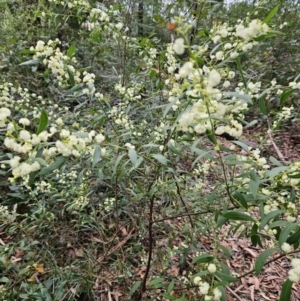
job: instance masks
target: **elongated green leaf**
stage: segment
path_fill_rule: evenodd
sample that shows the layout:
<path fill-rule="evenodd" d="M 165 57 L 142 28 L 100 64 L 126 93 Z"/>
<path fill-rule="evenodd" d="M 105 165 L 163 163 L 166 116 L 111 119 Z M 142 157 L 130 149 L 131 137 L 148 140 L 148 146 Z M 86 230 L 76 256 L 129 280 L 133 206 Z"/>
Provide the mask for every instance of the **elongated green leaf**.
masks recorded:
<path fill-rule="evenodd" d="M 224 253 L 227 258 L 230 258 L 232 254 L 230 249 L 229 249 L 222 245 L 218 245 L 217 247 L 224 252 Z"/>
<path fill-rule="evenodd" d="M 239 193 L 240 192 L 235 192 L 233 195 L 233 197 L 237 200 L 240 205 L 246 209 L 248 208 L 247 202 L 243 194 Z"/>
<path fill-rule="evenodd" d="M 256 173 L 254 177 L 253 175 L 252 170 L 250 174 L 251 180 L 250 178 L 249 188 L 250 192 L 255 200 L 256 197 L 258 192 L 258 191 L 260 183 L 259 177 L 256 176 Z"/>
<path fill-rule="evenodd" d="M 172 152 L 180 156 L 181 154 L 181 152 L 177 149 L 176 149 L 174 145 L 169 141 L 168 144 L 168 149 Z"/>
<path fill-rule="evenodd" d="M 266 261 L 270 255 L 274 253 L 274 252 L 278 250 L 277 248 L 273 248 L 266 250 L 261 253 L 257 258 L 255 264 L 255 274 L 258 275 L 261 271 Z"/>
<path fill-rule="evenodd" d="M 44 159 L 37 157 L 36 156 L 34 160 L 38 162 L 41 166 L 47 166 L 48 164 Z"/>
<path fill-rule="evenodd" d="M 94 148 L 93 160 L 92 164 L 92 168 L 94 168 L 99 161 L 101 157 L 101 149 L 99 145 L 96 145 Z"/>
<path fill-rule="evenodd" d="M 289 236 L 286 242 L 289 244 L 295 244 L 295 243 L 299 242 L 300 238 L 300 227 L 298 230 Z"/>
<path fill-rule="evenodd" d="M 138 158 L 135 149 L 129 149 L 128 154 L 131 161 L 134 166 L 135 166 L 136 163 Z"/>
<path fill-rule="evenodd" d="M 261 112 L 265 115 L 267 115 L 266 105 L 265 102 L 265 98 L 263 97 L 262 96 L 259 100 L 259 107 Z"/>
<path fill-rule="evenodd" d="M 54 163 L 49 166 L 42 169 L 41 170 L 38 174 L 39 175 L 45 175 L 50 173 L 57 169 L 60 169 L 63 164 L 67 161 L 68 157 L 60 156 L 58 157 L 57 157 Z"/>
<path fill-rule="evenodd" d="M 73 73 L 68 66 L 66 67 L 69 78 L 70 83 L 73 88 L 75 85 L 75 81 Z"/>
<path fill-rule="evenodd" d="M 164 165 L 168 165 L 167 164 L 169 161 L 166 157 L 160 154 L 153 154 L 152 157 L 158 161 L 160 163 Z"/>
<path fill-rule="evenodd" d="M 170 284 L 169 284 L 167 289 L 167 293 L 171 293 L 173 289 L 175 284 L 175 280 L 173 279 Z"/>
<path fill-rule="evenodd" d="M 134 166 L 134 168 L 138 168 L 140 165 L 144 160 L 144 159 L 141 155 L 137 160 Z"/>
<path fill-rule="evenodd" d="M 286 242 L 287 239 L 291 231 L 297 226 L 298 226 L 298 223 L 291 223 L 287 225 L 286 228 L 283 229 L 280 234 L 279 239 L 279 243 L 280 247 L 284 242 Z"/>
<path fill-rule="evenodd" d="M 234 282 L 240 281 L 238 279 L 234 277 L 224 273 L 217 271 L 216 274 L 220 279 L 224 281 L 228 281 L 229 283 Z"/>
<path fill-rule="evenodd" d="M 162 278 L 155 278 L 149 282 L 149 286 L 157 286 L 157 284 L 161 284 L 162 283 L 164 279 Z"/>
<path fill-rule="evenodd" d="M 238 211 L 230 211 L 232 212 L 228 212 L 222 215 L 227 219 L 232 220 L 241 220 L 255 222 L 255 220 L 250 216 L 245 214 Z"/>
<path fill-rule="evenodd" d="M 207 138 L 215 145 L 217 144 L 217 142 L 216 138 L 214 134 L 211 130 L 207 130 L 206 133 Z"/>
<path fill-rule="evenodd" d="M 29 60 L 20 64 L 19 65 L 19 66 L 30 65 L 36 65 L 41 61 L 38 59 L 31 59 L 33 60 Z"/>
<path fill-rule="evenodd" d="M 279 5 L 278 5 L 276 6 L 275 6 L 269 14 L 263 21 L 263 23 L 266 23 L 273 18 L 274 15 L 276 14 L 279 7 Z"/>
<path fill-rule="evenodd" d="M 118 157 L 113 168 L 113 177 L 115 175 L 117 168 L 120 162 L 125 155 L 126 154 L 122 154 L 122 155 Z"/>
<path fill-rule="evenodd" d="M 215 258 L 211 255 L 206 253 L 207 254 L 203 254 L 199 256 L 197 256 L 197 257 L 193 259 L 192 263 L 206 263 L 210 262 Z"/>
<path fill-rule="evenodd" d="M 69 48 L 67 52 L 67 55 L 70 59 L 72 56 L 75 52 L 75 46 L 73 43 Z"/>
<path fill-rule="evenodd" d="M 252 104 L 252 101 L 250 96 L 246 94 L 241 94 L 237 92 L 225 92 L 225 94 L 226 96 L 235 97 L 238 99 L 244 100 L 247 103 Z"/>
<path fill-rule="evenodd" d="M 101 181 L 103 180 L 104 176 L 102 169 L 99 169 L 98 172 L 98 180 Z"/>
<path fill-rule="evenodd" d="M 142 281 L 138 280 L 140 281 L 135 282 L 135 283 L 132 287 L 129 293 L 128 292 L 128 296 L 132 296 L 137 289 L 138 289 L 141 284 Z"/>
<path fill-rule="evenodd" d="M 270 228 L 282 227 L 283 225 L 283 227 L 288 225 L 290 223 L 287 221 L 278 220 L 280 221 L 276 221 L 269 225 Z"/>
<path fill-rule="evenodd" d="M 287 279 L 282 286 L 282 288 L 280 296 L 279 301 L 290 301 L 291 293 L 293 282 L 288 279 Z"/>
<path fill-rule="evenodd" d="M 282 210 L 277 210 L 269 212 L 266 216 L 264 216 L 259 226 L 259 228 L 260 230 L 264 228 L 270 220 L 277 216 L 283 212 Z"/>
<path fill-rule="evenodd" d="M 247 89 L 247 85 L 244 77 L 241 63 L 239 57 L 237 57 L 236 60 L 237 67 L 240 75 L 242 79 L 242 81 L 244 85 L 245 89 Z"/>
<path fill-rule="evenodd" d="M 280 106 L 282 107 L 287 98 L 294 93 L 297 89 L 292 89 L 290 90 L 285 91 L 281 94 L 280 99 Z"/>
<path fill-rule="evenodd" d="M 37 135 L 39 134 L 47 127 L 48 123 L 48 116 L 45 110 L 43 109 L 41 112 L 39 125 L 37 131 Z"/>
<path fill-rule="evenodd" d="M 279 167 L 275 167 L 269 171 L 268 176 L 272 179 L 276 176 L 283 171 L 284 171 L 289 167 L 285 166 L 277 166 Z"/>
<path fill-rule="evenodd" d="M 300 174 L 288 174 L 288 177 L 293 178 L 300 178 Z"/>

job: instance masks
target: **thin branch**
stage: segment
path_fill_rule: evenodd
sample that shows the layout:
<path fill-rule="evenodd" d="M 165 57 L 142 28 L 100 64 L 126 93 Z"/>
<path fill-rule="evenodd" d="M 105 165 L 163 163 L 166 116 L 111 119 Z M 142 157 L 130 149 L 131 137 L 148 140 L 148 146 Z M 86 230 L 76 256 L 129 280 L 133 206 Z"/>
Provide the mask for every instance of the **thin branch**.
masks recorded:
<path fill-rule="evenodd" d="M 244 301 L 228 286 L 223 286 L 239 301 Z M 215 275 L 215 277 L 218 281 L 222 281 L 219 277 Z"/>
<path fill-rule="evenodd" d="M 298 253 L 300 252 L 299 248 L 298 250 L 295 250 L 286 254 L 281 254 L 274 258 L 266 262 L 265 265 L 269 264 L 281 258 L 294 253 Z M 255 270 L 255 268 L 246 273 L 236 278 L 240 279 L 254 272 Z"/>
<path fill-rule="evenodd" d="M 186 213 L 190 213 L 189 212 L 184 200 L 183 200 L 180 190 L 180 188 L 177 182 L 176 177 L 175 179 L 175 183 L 177 190 L 177 192 L 182 203 L 185 209 Z M 190 214 L 187 215 L 190 221 L 191 227 L 194 228 L 194 225 Z"/>
<path fill-rule="evenodd" d="M 268 135 L 272 143 L 274 148 L 278 155 L 278 156 L 283 163 L 287 164 L 283 155 L 275 143 L 270 132 L 268 132 Z"/>

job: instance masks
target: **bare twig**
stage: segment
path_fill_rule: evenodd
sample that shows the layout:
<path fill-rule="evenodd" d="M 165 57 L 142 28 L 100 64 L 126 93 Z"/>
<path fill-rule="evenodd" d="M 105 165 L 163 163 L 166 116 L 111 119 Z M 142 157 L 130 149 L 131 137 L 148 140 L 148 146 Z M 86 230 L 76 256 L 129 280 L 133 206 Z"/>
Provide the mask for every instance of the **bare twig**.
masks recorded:
<path fill-rule="evenodd" d="M 175 183 L 177 190 L 177 192 L 182 203 L 185 209 L 186 213 L 189 213 L 189 211 L 185 203 L 185 202 L 182 197 L 180 190 L 180 188 L 177 182 L 176 177 L 175 179 Z M 190 214 L 188 214 L 188 217 L 190 221 L 191 227 L 194 228 L 194 225 Z"/>
<path fill-rule="evenodd" d="M 268 132 L 268 135 L 272 143 L 274 148 L 278 155 L 278 156 L 283 163 L 287 164 L 283 155 L 275 143 L 270 132 Z"/>
<path fill-rule="evenodd" d="M 239 301 L 244 301 L 229 287 L 227 286 L 223 286 Z M 218 281 L 222 281 L 219 277 L 215 275 L 215 277 Z"/>

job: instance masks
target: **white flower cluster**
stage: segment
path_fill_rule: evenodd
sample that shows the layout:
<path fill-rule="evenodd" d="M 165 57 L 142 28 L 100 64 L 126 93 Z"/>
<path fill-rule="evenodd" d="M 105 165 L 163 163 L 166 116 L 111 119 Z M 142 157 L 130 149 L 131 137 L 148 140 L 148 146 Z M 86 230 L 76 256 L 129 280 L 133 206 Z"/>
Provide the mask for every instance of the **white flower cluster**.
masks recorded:
<path fill-rule="evenodd" d="M 94 81 L 95 75 L 92 73 L 87 73 L 85 70 L 83 74 L 83 80 L 80 72 L 76 70 L 72 64 L 78 62 L 74 56 L 71 58 L 61 52 L 58 46 L 55 50 L 56 45 L 61 42 L 57 39 L 55 41 L 49 40 L 46 45 L 44 41 L 38 41 L 36 47 L 30 47 L 31 50 L 35 51 L 33 58 L 36 59 L 41 59 L 43 64 L 48 67 L 51 72 L 52 76 L 58 81 L 59 86 L 65 87 L 70 85 L 70 77 L 71 75 L 74 79 L 75 84 L 82 83 L 88 87 L 83 90 L 83 94 L 93 94 L 95 91 L 94 85 Z"/>
<path fill-rule="evenodd" d="M 239 20 L 239 24 L 235 26 L 230 26 L 226 23 L 219 25 L 214 26 L 211 30 L 211 39 L 215 45 L 216 44 L 219 43 L 219 47 L 222 47 L 222 50 L 218 50 L 218 52 L 216 47 L 216 53 L 211 53 L 210 56 L 211 60 L 221 61 L 228 58 L 233 59 L 239 56 L 240 53 L 249 51 L 259 43 L 256 41 L 251 41 L 258 36 L 269 32 L 269 27 L 264 23 L 260 20 L 256 19 L 250 22 L 247 27 L 243 24 L 246 22 Z"/>
<path fill-rule="evenodd" d="M 6 136 L 4 140 L 4 146 L 7 148 L 20 155 L 16 155 L 10 158 L 10 160 L 1 162 L 2 164 L 1 168 L 6 169 L 8 165 L 11 168 L 14 179 L 20 177 L 24 178 L 32 172 L 40 170 L 40 162 L 36 156 L 36 147 L 42 144 L 43 146 L 43 159 L 47 163 L 51 163 L 56 155 L 68 156 L 66 157 L 73 156 L 77 157 L 84 153 L 92 153 L 93 149 L 90 145 L 95 144 L 100 144 L 106 139 L 102 133 L 97 133 L 93 130 L 88 133 L 72 132 L 65 128 L 63 120 L 59 118 L 55 120 L 51 123 L 50 118 L 49 130 L 45 130 L 38 134 L 33 133 L 25 128 L 27 126 L 31 126 L 30 122 L 27 118 L 20 116 L 19 122 L 17 119 L 14 123 L 10 119 L 13 114 L 10 109 L 4 107 L 0 107 L 0 117 L 4 122 L 4 132 Z M 24 128 L 19 128 L 18 123 L 24 127 Z M 8 104 L 10 104 L 10 98 L 8 98 Z"/>
<path fill-rule="evenodd" d="M 242 22 L 236 26 L 235 31 L 236 29 L 236 36 L 240 37 L 247 41 L 248 40 L 252 39 L 260 35 L 268 33 L 270 29 L 269 28 L 267 24 L 262 22 L 261 20 L 255 19 L 251 21 L 248 26 L 245 27 L 242 23 Z"/>
<path fill-rule="evenodd" d="M 281 250 L 286 253 L 288 253 L 292 251 L 293 250 L 291 245 L 285 242 L 281 245 Z"/>
<path fill-rule="evenodd" d="M 107 13 L 103 10 L 98 8 L 93 8 L 90 12 L 90 21 L 93 22 L 109 22 L 109 17 Z"/>
<path fill-rule="evenodd" d="M 1 109 L 0 107 L 0 128 L 2 128 L 6 126 L 7 116 L 8 118 L 11 114 L 11 111 L 7 108 L 6 107 L 2 107 Z"/>
<path fill-rule="evenodd" d="M 174 43 L 173 45 L 173 49 L 178 55 L 182 55 L 183 54 L 185 50 L 184 39 L 182 38 L 177 38 Z"/>
<path fill-rule="evenodd" d="M 186 94 L 195 98 L 198 98 L 182 115 L 179 119 L 179 128 L 183 131 L 195 132 L 201 134 L 206 132 L 206 130 L 211 130 L 213 124 L 218 124 L 217 120 L 222 120 L 226 117 L 230 122 L 226 125 L 221 125 L 216 128 L 216 134 L 220 135 L 225 132 L 237 138 L 241 136 L 243 128 L 242 124 L 235 120 L 232 114 L 226 114 L 233 105 L 227 106 L 221 102 L 222 94 L 220 90 L 216 88 L 221 83 L 221 75 L 217 70 L 209 68 L 205 66 L 202 68 L 193 68 L 193 62 L 186 62 L 179 70 L 178 76 L 185 80 L 184 85 L 190 88 Z"/>
<path fill-rule="evenodd" d="M 288 277 L 290 281 L 295 282 L 299 282 L 300 280 L 300 258 L 295 258 L 291 260 L 292 269 L 288 272 Z"/>
<path fill-rule="evenodd" d="M 111 197 L 112 198 L 106 198 L 104 201 L 104 210 L 107 212 L 109 212 L 114 208 L 115 204 L 115 198 Z"/>
<path fill-rule="evenodd" d="M 276 128 L 279 122 L 287 121 L 289 119 L 293 117 L 292 113 L 294 109 L 294 107 L 292 106 L 288 107 L 283 107 L 281 112 L 278 113 L 276 117 L 277 121 L 276 119 L 273 123 L 273 129 Z"/>
<path fill-rule="evenodd" d="M 66 1 L 62 0 L 49 0 L 50 3 L 55 3 L 53 4 L 67 6 L 68 8 L 79 7 L 83 7 L 87 8 L 90 7 L 89 2 L 85 0 L 70 0 Z"/>
<path fill-rule="evenodd" d="M 166 56 L 166 60 L 165 67 L 166 69 L 167 67 L 168 73 L 172 74 L 176 70 L 177 64 L 177 63 L 176 59 L 174 55 L 175 51 L 174 51 L 172 43 L 167 46 Z"/>
<path fill-rule="evenodd" d="M 128 104 L 129 101 L 134 101 L 139 100 L 141 99 L 141 95 L 139 93 L 141 86 L 137 83 L 133 83 L 132 81 L 132 86 L 126 88 L 120 84 L 116 84 L 115 86 L 115 90 L 119 92 L 124 98 L 123 100 L 122 98 L 122 102 L 124 105 L 124 102 Z"/>
<path fill-rule="evenodd" d="M 210 286 L 208 282 L 202 281 L 202 278 L 198 276 L 196 276 L 193 281 L 195 285 L 199 286 L 200 293 L 205 296 L 204 300 L 209 301 L 219 301 L 222 296 L 222 295 L 221 291 L 217 288 L 213 289 L 213 296 L 209 295 Z"/>
<path fill-rule="evenodd" d="M 250 152 L 250 156 L 256 164 L 264 169 L 267 169 L 271 166 L 267 164 L 267 162 L 266 158 L 260 156 L 260 151 L 259 149 L 255 149 Z"/>
<path fill-rule="evenodd" d="M 156 58 L 157 54 L 157 49 L 155 48 L 151 48 L 147 51 L 141 51 L 139 54 L 139 56 L 143 57 L 143 61 L 145 64 L 147 68 L 152 68 L 155 63 Z"/>

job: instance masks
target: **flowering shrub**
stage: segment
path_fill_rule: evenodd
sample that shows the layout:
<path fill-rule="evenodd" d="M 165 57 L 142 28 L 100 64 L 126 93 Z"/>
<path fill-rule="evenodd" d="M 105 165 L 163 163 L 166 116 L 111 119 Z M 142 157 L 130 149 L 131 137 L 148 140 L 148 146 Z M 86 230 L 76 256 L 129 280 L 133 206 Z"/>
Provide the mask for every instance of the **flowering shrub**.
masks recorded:
<path fill-rule="evenodd" d="M 120 67 L 113 67 L 116 76 L 111 77 L 110 91 L 103 90 L 97 74 L 81 67 L 81 60 L 77 58 L 75 44 L 66 48 L 61 40 L 40 40 L 25 53 L 33 56 L 21 66 L 33 66 L 39 80 L 45 81 L 49 88 L 45 94 L 39 95 L 19 86 L 3 81 L 0 87 L 0 93 L 1 175 L 6 181 L 6 193 L 0 208 L 0 220 L 10 234 L 22 237 L 31 235 L 43 246 L 50 248 L 49 255 L 57 250 L 47 238 L 57 232 L 56 227 L 63 232 L 66 224 L 71 224 L 71 235 L 61 235 L 57 242 L 69 250 L 69 263 L 55 261 L 50 265 L 45 255 L 40 258 L 31 240 L 9 247 L 0 247 L 0 270 L 7 269 L 1 290 L 4 299 L 14 298 L 14 288 L 20 283 L 11 278 L 11 271 L 17 270 L 18 277 L 26 279 L 26 285 L 20 285 L 23 294 L 29 301 L 34 295 L 31 290 L 56 300 L 61 300 L 69 289 L 69 274 L 76 279 L 71 296 L 74 300 L 80 294 L 85 278 L 94 285 L 88 289 L 96 294 L 100 281 L 95 275 L 107 264 L 116 271 L 122 270 L 122 281 L 132 277 L 138 264 L 141 271 L 126 298 L 144 299 L 148 286 L 163 289 L 162 296 L 168 300 L 189 300 L 185 295 L 177 296 L 174 287 L 193 293 L 194 300 L 224 300 L 226 294 L 224 286 L 245 276 L 231 274 L 226 264 L 226 257 L 230 258 L 230 251 L 221 244 L 220 233 L 229 226 L 228 236 L 232 232 L 247 236 L 254 246 L 264 248 L 266 239 L 272 241 L 273 248 L 264 250 L 257 259 L 253 272 L 259 274 L 273 253 L 290 258 L 292 267 L 283 286 L 282 296 L 292 293 L 290 282 L 299 281 L 299 263 L 292 255 L 299 250 L 299 162 L 284 164 L 273 158 L 265 158 L 258 147 L 253 148 L 240 141 L 245 126 L 252 126 L 245 119 L 248 109 L 257 102 L 262 113 L 267 115 L 266 98 L 279 97 L 281 110 L 270 123 L 269 134 L 294 115 L 293 107 L 284 107 L 285 100 L 300 87 L 296 77 L 288 86 L 278 85 L 275 79 L 267 84 L 249 78 L 243 70 L 240 56 L 250 52 L 276 33 L 269 24 L 276 8 L 263 20 L 247 17 L 236 24 L 216 23 L 209 32 L 205 30 L 190 44 L 189 33 L 196 24 L 186 24 L 184 17 L 176 17 L 178 38 L 164 46 L 156 39 L 137 39 L 129 35 L 127 26 L 118 7 L 93 7 L 86 1 L 50 1 L 55 8 L 66 9 L 66 19 L 75 13 L 82 22 L 79 33 L 90 35 L 90 39 L 97 43 L 104 37 L 109 40 L 120 55 Z M 120 248 L 135 258 L 128 268 L 123 269 L 123 258 L 114 265 L 109 259 Z M 204 235 L 211 236 L 213 242 L 211 250 L 204 250 L 199 238 Z M 175 261 L 183 272 L 181 278 L 168 272 Z M 157 273 L 151 273 L 154 255 L 162 255 Z M 44 269 L 36 264 L 44 260 L 53 284 L 44 279 Z M 77 256 L 85 259 L 79 270 L 72 268 Z M 229 147 L 224 145 L 220 136 L 226 134 L 233 140 Z M 30 248 L 34 250 L 23 263 L 22 254 Z M 52 293 L 54 285 L 61 285 L 61 292 Z M 157 234 L 159 244 L 166 249 L 161 250 L 154 243 Z M 18 254 L 20 260 L 14 261 L 12 254 Z M 88 240 L 90 246 L 82 251 Z M 80 247 L 74 246 L 78 239 Z M 139 72 L 130 72 L 137 67 Z M 131 240 L 139 241 L 130 245 Z M 82 232 L 86 240 L 81 240 Z"/>

